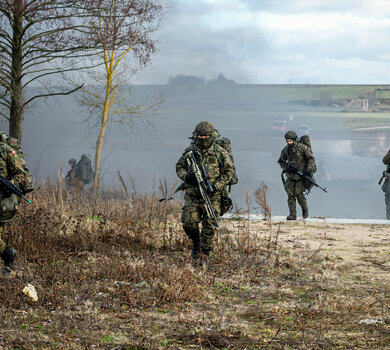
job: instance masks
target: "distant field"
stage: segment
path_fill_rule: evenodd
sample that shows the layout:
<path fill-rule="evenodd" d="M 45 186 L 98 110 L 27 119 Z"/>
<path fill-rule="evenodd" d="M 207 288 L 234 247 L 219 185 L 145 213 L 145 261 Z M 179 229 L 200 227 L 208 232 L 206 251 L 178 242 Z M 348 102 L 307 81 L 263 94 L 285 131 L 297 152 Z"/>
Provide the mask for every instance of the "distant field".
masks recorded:
<path fill-rule="evenodd" d="M 278 119 L 287 120 L 292 127 L 301 124 L 308 124 L 314 130 L 340 130 L 390 125 L 390 104 L 385 99 L 390 98 L 390 90 L 384 90 L 390 87 L 379 85 L 246 85 L 230 84 L 232 85 L 177 86 L 167 86 L 163 88 L 165 94 L 162 114 L 169 124 L 186 125 L 200 119 L 208 119 L 229 128 L 243 127 L 269 130 L 273 120 Z M 362 111 L 363 99 L 370 99 L 368 111 Z"/>

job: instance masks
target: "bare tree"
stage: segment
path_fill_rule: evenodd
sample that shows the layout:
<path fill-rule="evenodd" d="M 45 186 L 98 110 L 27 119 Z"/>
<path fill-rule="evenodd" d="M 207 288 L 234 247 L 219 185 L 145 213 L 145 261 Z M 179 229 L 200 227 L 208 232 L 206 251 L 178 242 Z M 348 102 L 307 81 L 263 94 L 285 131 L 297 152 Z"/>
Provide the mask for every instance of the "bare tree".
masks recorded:
<path fill-rule="evenodd" d="M 58 95 L 70 94 L 75 88 L 60 88 L 57 80 L 52 80 L 59 74 L 84 68 L 84 57 L 93 53 L 96 48 L 96 43 L 85 41 L 85 34 L 90 32 L 85 26 L 86 18 L 89 14 L 84 11 L 83 0 L 0 0 L 0 88 L 0 104 L 1 108 L 0 115 L 9 121 L 9 134 L 21 140 L 22 134 L 23 112 L 27 106 L 37 99 Z M 25 89 L 32 86 L 40 86 L 41 88 L 33 94 L 27 97 Z"/>
<path fill-rule="evenodd" d="M 88 108 L 92 117 L 98 116 L 97 126 L 99 130 L 96 142 L 94 166 L 95 170 L 93 185 L 95 193 L 100 189 L 100 171 L 101 155 L 104 142 L 104 138 L 108 123 L 115 121 L 131 123 L 135 116 L 141 118 L 147 123 L 145 116 L 145 111 L 155 106 L 155 103 L 139 106 L 130 104 L 128 98 L 125 94 L 125 87 L 129 85 L 129 77 L 149 63 L 152 55 L 156 52 L 156 42 L 151 35 L 159 28 L 165 9 L 159 0 L 85 0 L 85 5 L 92 15 L 88 26 L 91 30 L 91 41 L 97 42 L 101 48 L 99 56 L 103 63 L 103 71 L 88 72 L 89 87 L 82 89 L 81 103 Z M 130 58 L 132 64 L 130 69 Z"/>

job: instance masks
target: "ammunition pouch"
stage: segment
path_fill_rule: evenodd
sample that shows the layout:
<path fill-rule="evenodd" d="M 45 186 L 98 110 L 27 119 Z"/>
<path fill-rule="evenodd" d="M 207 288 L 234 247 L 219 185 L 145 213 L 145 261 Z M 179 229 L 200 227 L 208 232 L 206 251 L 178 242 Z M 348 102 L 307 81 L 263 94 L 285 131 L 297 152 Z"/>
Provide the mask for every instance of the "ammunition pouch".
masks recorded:
<path fill-rule="evenodd" d="M 10 195 L 0 194 L 0 222 L 3 223 L 9 222 L 13 220 L 14 216 L 18 209 L 18 197 L 13 193 Z"/>

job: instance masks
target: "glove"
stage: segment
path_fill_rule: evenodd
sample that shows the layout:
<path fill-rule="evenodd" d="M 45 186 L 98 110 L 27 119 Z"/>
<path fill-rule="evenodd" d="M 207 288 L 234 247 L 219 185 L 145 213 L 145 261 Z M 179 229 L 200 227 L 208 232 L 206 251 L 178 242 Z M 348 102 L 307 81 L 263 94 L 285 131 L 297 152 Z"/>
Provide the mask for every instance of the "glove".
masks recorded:
<path fill-rule="evenodd" d="M 23 194 L 25 194 L 33 191 L 34 189 L 34 185 L 31 183 L 22 182 L 20 185 L 20 189 L 22 190 Z"/>
<path fill-rule="evenodd" d="M 304 170 L 303 173 L 305 176 L 310 177 L 311 175 L 311 171 L 309 170 Z"/>
<path fill-rule="evenodd" d="M 194 173 L 188 173 L 185 178 L 185 182 L 190 185 L 194 185 L 194 186 L 198 185 L 198 183 L 196 177 Z"/>
<path fill-rule="evenodd" d="M 293 166 L 289 164 L 286 168 L 286 171 L 289 172 L 294 172 L 294 167 Z"/>

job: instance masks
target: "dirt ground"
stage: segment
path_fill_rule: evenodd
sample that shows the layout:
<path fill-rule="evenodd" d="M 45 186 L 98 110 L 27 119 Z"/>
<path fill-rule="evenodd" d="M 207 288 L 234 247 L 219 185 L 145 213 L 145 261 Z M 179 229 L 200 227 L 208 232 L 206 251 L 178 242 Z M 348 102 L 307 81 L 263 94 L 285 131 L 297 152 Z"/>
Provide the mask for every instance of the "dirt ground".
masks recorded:
<path fill-rule="evenodd" d="M 272 224 L 274 230 L 279 231 L 279 243 L 284 247 L 299 249 L 308 249 L 314 251 L 318 250 L 324 255 L 337 261 L 337 267 L 353 270 L 355 274 L 382 281 L 389 281 L 390 277 L 390 226 L 386 225 L 366 224 L 342 224 L 320 223 L 308 223 L 301 220 L 294 222 L 281 222 Z M 268 224 L 260 221 L 255 221 L 250 223 L 251 231 L 261 231 L 268 228 Z"/>

